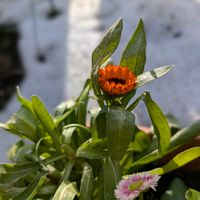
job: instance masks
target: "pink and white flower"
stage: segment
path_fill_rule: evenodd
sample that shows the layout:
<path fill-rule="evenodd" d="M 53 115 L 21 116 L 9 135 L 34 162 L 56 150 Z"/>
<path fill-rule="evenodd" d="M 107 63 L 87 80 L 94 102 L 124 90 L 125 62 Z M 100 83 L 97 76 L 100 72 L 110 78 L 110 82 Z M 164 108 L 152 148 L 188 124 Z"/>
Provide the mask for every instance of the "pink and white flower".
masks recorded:
<path fill-rule="evenodd" d="M 157 190 L 155 188 L 157 185 L 160 178 L 160 176 L 155 174 L 153 175 L 147 172 L 143 172 L 145 173 L 137 173 L 130 176 L 126 179 L 121 180 L 118 184 L 116 189 L 115 190 L 115 195 L 118 200 L 133 200 L 137 197 L 138 197 L 140 193 L 145 191 L 152 187 L 153 190 Z"/>

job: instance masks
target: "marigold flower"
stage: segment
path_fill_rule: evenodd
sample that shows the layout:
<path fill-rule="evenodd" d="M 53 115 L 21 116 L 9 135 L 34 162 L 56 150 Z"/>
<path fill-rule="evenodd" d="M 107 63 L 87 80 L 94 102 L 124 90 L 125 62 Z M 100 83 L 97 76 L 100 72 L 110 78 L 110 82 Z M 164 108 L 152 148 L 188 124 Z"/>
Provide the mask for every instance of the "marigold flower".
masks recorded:
<path fill-rule="evenodd" d="M 118 200 L 133 200 L 137 197 L 139 196 L 140 192 L 146 191 L 147 189 L 151 188 L 154 190 L 157 185 L 158 181 L 160 178 L 160 176 L 158 175 L 152 175 L 146 172 L 144 173 L 137 173 L 132 175 L 128 178 L 120 181 L 115 190 L 115 195 Z"/>
<path fill-rule="evenodd" d="M 137 79 L 133 72 L 132 72 L 126 67 L 110 65 L 109 65 L 104 68 L 100 68 L 98 71 L 99 78 L 98 79 L 100 86 L 100 87 L 106 94 L 111 95 L 123 95 L 133 90 L 136 85 L 136 79 Z"/>

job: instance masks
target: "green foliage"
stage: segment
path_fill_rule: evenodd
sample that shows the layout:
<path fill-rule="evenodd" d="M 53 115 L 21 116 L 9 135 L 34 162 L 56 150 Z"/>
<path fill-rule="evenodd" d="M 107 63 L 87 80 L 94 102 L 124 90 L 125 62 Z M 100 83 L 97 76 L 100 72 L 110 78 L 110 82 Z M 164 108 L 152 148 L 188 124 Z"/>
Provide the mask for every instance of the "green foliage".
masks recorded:
<path fill-rule="evenodd" d="M 123 51 L 120 63 L 121 66 L 126 66 L 138 76 L 139 75 L 143 72 L 146 60 L 146 39 L 143 21 L 141 19 L 135 31 L 127 45 L 124 51 Z"/>
<path fill-rule="evenodd" d="M 153 128 L 154 126 L 154 131 L 157 137 L 158 145 L 158 149 L 160 154 L 164 154 L 168 147 L 170 142 L 170 134 L 171 136 L 169 125 L 167 119 L 159 107 L 152 99 L 149 92 L 145 92 L 144 95 L 144 102 L 148 111 L 150 117 L 152 122 Z"/>
<path fill-rule="evenodd" d="M 184 200 L 185 198 L 185 193 L 187 189 L 187 187 L 184 182 L 180 179 L 178 178 L 176 178 L 172 180 L 168 188 L 161 197 L 161 200 L 170 200 L 174 199 L 179 200 Z"/>
<path fill-rule="evenodd" d="M 186 191 L 185 198 L 188 200 L 199 200 L 200 198 L 200 192 L 191 188 L 190 188 Z"/>
<path fill-rule="evenodd" d="M 32 96 L 31 100 L 24 98 L 18 88 L 17 97 L 21 107 L 6 123 L 0 123 L 0 127 L 17 136 L 21 139 L 9 149 L 8 156 L 12 163 L 6 164 L 0 164 L 0 199 L 7 200 L 29 199 L 38 200 L 73 200 L 77 199 L 84 200 L 115 200 L 114 190 L 122 177 L 145 169 L 152 174 L 164 174 L 179 168 L 200 156 L 200 147 L 194 147 L 178 153 L 165 166 L 160 166 L 158 161 L 168 154 L 185 144 L 200 133 L 200 119 L 189 127 L 182 129 L 172 117 L 165 116 L 161 109 L 152 98 L 149 92 L 144 92 L 131 103 L 129 103 L 139 87 L 162 76 L 172 69 L 172 66 L 165 66 L 143 73 L 146 59 L 146 40 L 143 22 L 141 20 L 122 54 L 120 64 L 128 69 L 137 76 L 135 89 L 125 94 L 117 96 L 104 94 L 98 83 L 98 70 L 105 67 L 110 62 L 110 58 L 118 46 L 123 28 L 123 22 L 120 18 L 108 31 L 92 54 L 92 63 L 91 76 L 86 81 L 82 91 L 76 100 L 69 100 L 60 104 L 56 107 L 54 115 L 50 114 L 42 101 L 36 96 Z M 154 135 L 148 135 L 137 127 L 133 111 L 142 99 L 145 105 L 152 123 Z M 167 191 L 163 194 L 162 199 L 169 199 L 171 193 L 176 194 L 174 198 L 182 198 L 185 193 L 188 200 L 195 198 L 200 194 L 192 189 L 187 190 L 179 184 L 178 192 L 175 186 L 182 181 L 174 178 Z M 90 97 L 98 102 L 99 106 L 88 111 L 88 103 Z M 91 89 L 95 96 L 90 96 Z"/>

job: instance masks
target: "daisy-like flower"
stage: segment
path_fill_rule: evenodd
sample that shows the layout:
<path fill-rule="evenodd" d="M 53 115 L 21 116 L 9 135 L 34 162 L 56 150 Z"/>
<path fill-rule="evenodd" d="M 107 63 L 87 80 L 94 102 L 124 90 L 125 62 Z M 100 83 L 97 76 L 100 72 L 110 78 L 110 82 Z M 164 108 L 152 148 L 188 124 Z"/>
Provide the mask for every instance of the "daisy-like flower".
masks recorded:
<path fill-rule="evenodd" d="M 98 71 L 99 78 L 98 79 L 100 86 L 100 87 L 106 94 L 111 95 L 115 95 L 115 96 L 119 95 L 123 95 L 129 92 L 135 88 L 137 79 L 133 72 L 132 72 L 126 67 L 110 65 L 109 65 L 104 68 L 100 68 Z"/>
<path fill-rule="evenodd" d="M 132 175 L 128 178 L 120 181 L 115 190 L 115 195 L 118 200 L 133 200 L 137 197 L 138 197 L 140 193 L 145 191 L 152 187 L 153 190 L 157 190 L 155 188 L 157 185 L 158 181 L 160 178 L 160 176 L 155 174 L 156 175 L 152 175 L 146 172 L 142 173 L 137 173 Z"/>

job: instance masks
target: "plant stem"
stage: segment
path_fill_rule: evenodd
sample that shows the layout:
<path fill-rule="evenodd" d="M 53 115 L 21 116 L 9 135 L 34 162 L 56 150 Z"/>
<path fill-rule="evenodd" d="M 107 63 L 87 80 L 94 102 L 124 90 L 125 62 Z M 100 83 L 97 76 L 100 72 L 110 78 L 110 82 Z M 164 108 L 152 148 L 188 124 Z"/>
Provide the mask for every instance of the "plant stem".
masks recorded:
<path fill-rule="evenodd" d="M 139 198 L 139 200 L 143 200 L 143 193 L 140 193 Z"/>

